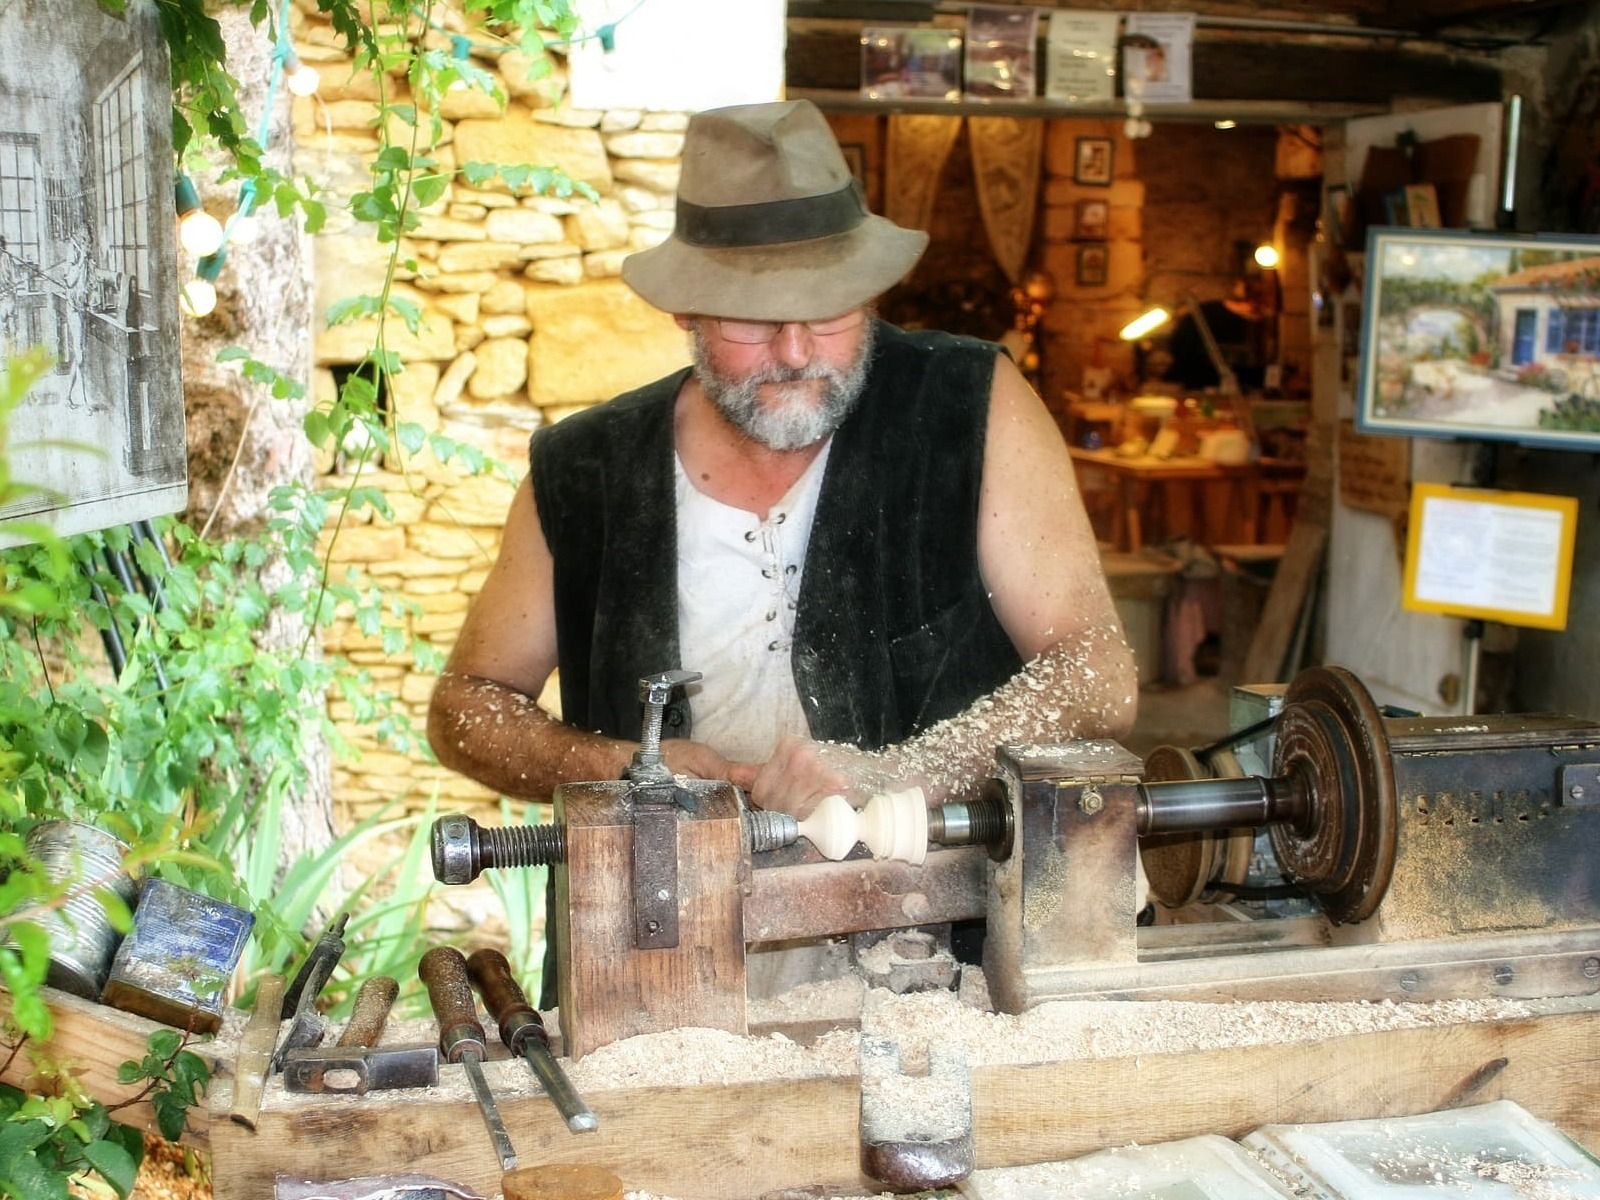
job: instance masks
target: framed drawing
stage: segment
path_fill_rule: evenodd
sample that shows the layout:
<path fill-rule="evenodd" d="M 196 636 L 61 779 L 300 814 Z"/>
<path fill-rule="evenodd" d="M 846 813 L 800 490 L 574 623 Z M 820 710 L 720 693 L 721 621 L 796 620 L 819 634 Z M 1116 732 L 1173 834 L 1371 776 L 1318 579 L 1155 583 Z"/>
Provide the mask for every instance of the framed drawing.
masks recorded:
<path fill-rule="evenodd" d="M 1082 287 L 1103 287 L 1108 283 L 1109 251 L 1105 243 L 1086 243 L 1077 246 L 1075 278 L 1078 285 Z"/>
<path fill-rule="evenodd" d="M 1074 182 L 1082 185 L 1099 186 L 1110 186 L 1113 176 L 1113 158 L 1114 144 L 1110 138 L 1100 137 L 1077 137 L 1075 145 L 1074 170 Z"/>
<path fill-rule="evenodd" d="M 1579 450 L 1600 451 L 1600 237 L 1488 235 L 1379 227 L 1368 231 L 1367 278 L 1361 326 L 1357 424 L 1365 433 L 1501 440 Z"/>
<path fill-rule="evenodd" d="M 28 47 L 28 53 L 0 55 L 0 355 L 42 346 L 52 365 L 11 414 L 6 432 L 14 478 L 32 490 L 0 509 L 0 545 L 27 540 L 6 522 L 27 519 L 69 535 L 180 510 L 186 502 L 186 446 L 180 373 L 169 69 L 155 4 L 137 0 L 118 16 L 93 5 L 77 5 L 70 21 L 48 0 L 13 0 L 0 7 L 0 45 Z"/>
<path fill-rule="evenodd" d="M 1088 199 L 1078 201 L 1076 207 L 1075 231 L 1074 235 L 1078 240 L 1097 241 L 1106 240 L 1109 220 L 1109 204 L 1106 200 Z"/>

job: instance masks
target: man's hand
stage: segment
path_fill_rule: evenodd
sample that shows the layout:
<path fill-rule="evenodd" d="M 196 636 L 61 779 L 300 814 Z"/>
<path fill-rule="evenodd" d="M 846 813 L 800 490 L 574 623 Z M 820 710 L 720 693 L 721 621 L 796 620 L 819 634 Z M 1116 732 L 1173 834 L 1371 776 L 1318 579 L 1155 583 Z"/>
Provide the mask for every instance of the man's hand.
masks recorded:
<path fill-rule="evenodd" d="M 660 748 L 663 764 L 674 774 L 705 780 L 734 780 L 734 772 L 743 768 L 727 760 L 703 743 L 686 739 L 672 738 L 661 741 Z"/>
<path fill-rule="evenodd" d="M 794 737 L 781 739 L 771 758 L 765 764 L 732 764 L 731 781 L 747 791 L 755 805 L 763 809 L 786 812 L 802 820 L 826 795 L 841 794 L 858 806 L 873 793 L 895 781 L 887 759 L 855 748 Z"/>

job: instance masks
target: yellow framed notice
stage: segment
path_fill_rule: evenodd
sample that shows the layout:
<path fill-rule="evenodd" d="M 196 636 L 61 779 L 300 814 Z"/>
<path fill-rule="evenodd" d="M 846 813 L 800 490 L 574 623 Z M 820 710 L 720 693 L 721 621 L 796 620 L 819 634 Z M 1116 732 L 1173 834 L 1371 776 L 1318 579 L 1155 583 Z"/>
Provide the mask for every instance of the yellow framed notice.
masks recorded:
<path fill-rule="evenodd" d="M 1402 602 L 1406 609 L 1557 630 L 1566 628 L 1578 507 L 1576 498 L 1418 483 L 1413 487 Z"/>

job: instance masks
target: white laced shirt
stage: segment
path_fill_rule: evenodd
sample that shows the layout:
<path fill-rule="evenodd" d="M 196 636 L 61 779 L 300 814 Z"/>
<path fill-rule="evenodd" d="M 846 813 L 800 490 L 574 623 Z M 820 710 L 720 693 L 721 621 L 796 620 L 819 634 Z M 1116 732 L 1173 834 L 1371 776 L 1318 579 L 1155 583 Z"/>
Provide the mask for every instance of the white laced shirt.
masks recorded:
<path fill-rule="evenodd" d="M 705 675 L 688 693 L 693 715 L 692 736 L 731 761 L 765 763 L 782 736 L 810 736 L 793 678 L 791 651 L 807 546 L 831 444 L 831 439 L 786 494 L 770 508 L 766 519 L 714 499 L 696 488 L 675 455 L 678 608 L 681 666 Z"/>

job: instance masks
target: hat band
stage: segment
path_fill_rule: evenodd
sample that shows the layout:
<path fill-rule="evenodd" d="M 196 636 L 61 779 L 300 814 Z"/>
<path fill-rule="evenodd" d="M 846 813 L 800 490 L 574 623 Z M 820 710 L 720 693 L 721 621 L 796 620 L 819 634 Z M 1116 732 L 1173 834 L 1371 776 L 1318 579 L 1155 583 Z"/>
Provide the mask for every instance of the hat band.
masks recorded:
<path fill-rule="evenodd" d="M 867 214 L 858 180 L 854 180 L 834 193 L 750 204 L 708 207 L 678 199 L 674 232 L 680 241 L 700 247 L 748 247 L 808 240 L 847 232 L 859 226 Z"/>

